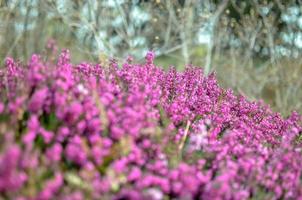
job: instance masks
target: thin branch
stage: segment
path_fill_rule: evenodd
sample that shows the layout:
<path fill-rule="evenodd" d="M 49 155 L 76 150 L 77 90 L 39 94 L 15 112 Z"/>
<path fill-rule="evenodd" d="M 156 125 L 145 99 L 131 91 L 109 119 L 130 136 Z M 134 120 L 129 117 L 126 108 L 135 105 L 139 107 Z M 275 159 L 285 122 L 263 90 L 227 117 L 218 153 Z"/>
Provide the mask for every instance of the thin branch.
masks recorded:
<path fill-rule="evenodd" d="M 179 146 L 179 153 L 181 153 L 183 149 L 184 145 L 189 133 L 189 129 L 191 124 L 190 120 L 188 120 L 186 126 L 185 130 L 184 135 L 182 138 L 181 142 Z"/>

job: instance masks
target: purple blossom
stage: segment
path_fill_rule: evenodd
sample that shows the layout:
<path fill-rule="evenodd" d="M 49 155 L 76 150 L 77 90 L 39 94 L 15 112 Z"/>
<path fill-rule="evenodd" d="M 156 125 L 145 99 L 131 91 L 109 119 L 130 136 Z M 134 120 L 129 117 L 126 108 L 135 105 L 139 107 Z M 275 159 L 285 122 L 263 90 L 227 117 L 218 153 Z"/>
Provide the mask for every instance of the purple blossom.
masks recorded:
<path fill-rule="evenodd" d="M 37 113 L 39 110 L 41 113 L 43 105 L 47 97 L 48 91 L 48 89 L 46 88 L 42 88 L 44 89 L 41 89 L 35 92 L 31 98 L 29 102 L 28 108 L 30 112 Z"/>
<path fill-rule="evenodd" d="M 84 62 L 78 65 L 72 65 L 69 53 L 66 49 L 60 56 L 57 63 L 46 62 L 38 55 L 33 55 L 27 65 L 22 65 L 10 58 L 6 59 L 6 68 L 0 72 L 0 94 L 2 98 L 0 104 L 0 198 L 11 199 L 163 199 L 246 199 L 254 198 L 275 199 L 299 199 L 302 195 L 301 165 L 302 159 L 302 116 L 294 111 L 287 119 L 274 112 L 262 102 L 251 102 L 242 96 L 237 96 L 229 89 L 225 90 L 219 86 L 214 74 L 205 77 L 201 68 L 188 65 L 183 73 L 172 68 L 166 72 L 154 65 L 155 56 L 154 52 L 147 52 L 145 64 L 136 64 L 129 58 L 120 68 L 117 61 L 112 59 L 107 67 Z M 47 48 L 53 52 L 57 49 L 51 41 Z"/>
<path fill-rule="evenodd" d="M 4 111 L 4 107 L 5 108 L 3 103 L 0 102 L 0 114 Z"/>

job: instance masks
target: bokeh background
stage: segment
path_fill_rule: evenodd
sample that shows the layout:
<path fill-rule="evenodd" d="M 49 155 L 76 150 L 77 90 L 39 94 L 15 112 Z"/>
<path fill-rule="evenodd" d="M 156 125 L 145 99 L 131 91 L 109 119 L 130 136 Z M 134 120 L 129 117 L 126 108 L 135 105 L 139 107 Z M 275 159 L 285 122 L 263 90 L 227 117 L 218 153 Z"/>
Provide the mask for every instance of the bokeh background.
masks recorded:
<path fill-rule="evenodd" d="M 0 59 L 2 68 L 5 57 L 11 56 L 25 62 L 32 53 L 44 54 L 47 43 L 56 42 L 59 51 L 64 48 L 71 50 L 73 62 L 89 61 L 103 63 L 114 56 L 121 63 L 128 55 L 132 55 L 137 62 L 143 62 L 144 55 L 150 49 L 156 52 L 156 63 L 166 69 L 173 65 L 179 70 L 183 70 L 186 63 L 204 67 L 205 73 L 216 72 L 219 83 L 226 88 L 232 88 L 236 93 L 245 95 L 251 100 L 262 99 L 269 104 L 275 110 L 286 116 L 294 109 L 302 113 L 302 60 L 301 56 L 302 44 L 302 0 L 98 0 L 0 0 Z"/>

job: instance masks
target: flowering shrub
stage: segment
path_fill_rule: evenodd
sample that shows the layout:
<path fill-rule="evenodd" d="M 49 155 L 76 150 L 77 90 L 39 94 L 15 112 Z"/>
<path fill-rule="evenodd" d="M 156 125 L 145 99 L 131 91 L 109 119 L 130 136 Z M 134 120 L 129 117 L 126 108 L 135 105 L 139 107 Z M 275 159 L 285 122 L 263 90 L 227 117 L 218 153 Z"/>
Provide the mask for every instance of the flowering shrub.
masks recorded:
<path fill-rule="evenodd" d="M 296 113 L 285 119 L 260 102 L 250 102 L 242 96 L 236 97 L 231 90 L 225 90 L 219 87 L 213 74 L 207 77 L 203 75 L 202 69 L 189 65 L 184 72 L 178 72 L 172 68 L 166 72 L 153 64 L 154 53 L 148 52 L 145 64 L 132 64 L 130 57 L 120 68 L 113 59 L 108 67 L 84 63 L 77 65 L 71 64 L 68 52 L 64 50 L 55 65 L 34 54 L 28 64 L 24 66 L 10 58 L 6 59 L 6 68 L 0 72 L 0 197 L 6 199 L 37 199 L 41 200 L 54 199 L 79 200 L 84 199 L 238 199 L 296 199 L 302 196 L 302 154 L 301 145 L 302 117 Z"/>

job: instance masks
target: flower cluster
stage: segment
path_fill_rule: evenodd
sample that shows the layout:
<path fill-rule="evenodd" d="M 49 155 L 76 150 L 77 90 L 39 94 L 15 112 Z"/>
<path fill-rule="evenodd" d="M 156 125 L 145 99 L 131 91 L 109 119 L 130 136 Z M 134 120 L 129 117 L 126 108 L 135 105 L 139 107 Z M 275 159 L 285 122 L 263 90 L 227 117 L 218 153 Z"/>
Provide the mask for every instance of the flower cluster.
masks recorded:
<path fill-rule="evenodd" d="M 46 60 L 34 54 L 28 64 L 23 65 L 10 58 L 6 59 L 6 68 L 0 71 L 0 197 L 6 199 L 35 199 L 39 200 L 56 199 L 70 200 L 95 199 L 223 199 L 297 199 L 302 197 L 302 118 L 297 112 L 285 119 L 278 113 L 272 112 L 268 106 L 261 102 L 251 102 L 242 96 L 235 96 L 231 90 L 225 90 L 218 85 L 214 74 L 204 76 L 201 68 L 188 65 L 182 73 L 172 68 L 167 71 L 155 66 L 153 52 L 147 53 L 145 64 L 133 64 L 129 58 L 121 67 L 112 59 L 108 67 L 86 63 L 75 65 L 71 63 L 68 51 L 63 51 L 55 63 Z"/>

